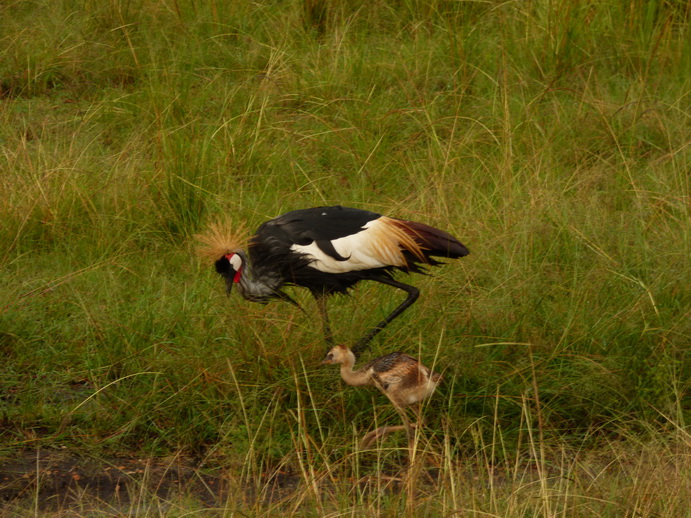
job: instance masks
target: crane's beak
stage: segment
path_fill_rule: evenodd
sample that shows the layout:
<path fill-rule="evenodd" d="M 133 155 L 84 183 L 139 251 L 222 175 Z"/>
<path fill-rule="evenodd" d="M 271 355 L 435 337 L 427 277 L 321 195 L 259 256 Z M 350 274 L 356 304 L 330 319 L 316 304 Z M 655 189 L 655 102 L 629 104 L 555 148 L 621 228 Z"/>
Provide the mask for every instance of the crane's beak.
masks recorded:
<path fill-rule="evenodd" d="M 226 286 L 226 296 L 230 296 L 234 282 L 233 281 L 233 277 L 231 276 L 225 276 L 224 274 L 224 278 Z"/>

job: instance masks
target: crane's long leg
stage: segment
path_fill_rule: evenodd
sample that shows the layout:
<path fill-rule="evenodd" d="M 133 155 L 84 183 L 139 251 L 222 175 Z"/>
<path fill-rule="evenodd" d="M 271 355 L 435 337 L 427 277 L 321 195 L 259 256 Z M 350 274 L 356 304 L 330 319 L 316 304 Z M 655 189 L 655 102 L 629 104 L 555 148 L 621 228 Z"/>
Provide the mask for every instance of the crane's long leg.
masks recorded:
<path fill-rule="evenodd" d="M 326 305 L 326 295 L 319 293 L 313 293 L 318 307 L 319 312 L 321 316 L 324 336 L 327 344 L 327 353 L 334 345 L 333 335 L 331 329 L 327 310 Z"/>
<path fill-rule="evenodd" d="M 367 348 L 368 345 L 372 338 L 382 331 L 382 329 L 402 313 L 417 300 L 419 294 L 419 290 L 413 286 L 398 282 L 392 279 L 380 278 L 372 280 L 391 286 L 398 288 L 408 293 L 408 297 L 383 320 L 373 328 L 352 347 L 352 351 L 356 354 Z"/>

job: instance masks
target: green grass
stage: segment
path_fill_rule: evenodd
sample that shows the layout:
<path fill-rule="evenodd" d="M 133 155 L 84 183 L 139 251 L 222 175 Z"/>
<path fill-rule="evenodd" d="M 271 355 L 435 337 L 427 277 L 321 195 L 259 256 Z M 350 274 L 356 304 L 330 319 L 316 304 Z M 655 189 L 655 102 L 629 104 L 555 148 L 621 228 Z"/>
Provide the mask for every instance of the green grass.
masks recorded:
<path fill-rule="evenodd" d="M 242 495 L 267 489 L 266 474 L 280 469 L 297 475 L 298 490 L 274 502 L 242 500 L 222 513 L 326 515 L 394 515 L 412 506 L 405 492 L 367 492 L 352 481 L 397 472 L 406 461 L 401 442 L 391 438 L 374 453 L 357 453 L 355 444 L 374 422 L 397 419 L 379 395 L 337 383 L 337 372 L 317 366 L 323 351 L 316 310 L 308 294 L 293 290 L 307 314 L 281 302 L 263 306 L 224 296 L 222 282 L 194 256 L 194 234 L 221 214 L 254 228 L 270 217 L 296 208 L 339 203 L 429 223 L 456 234 L 473 252 L 469 257 L 409 281 L 422 288 L 420 301 L 376 339 L 372 355 L 403 349 L 444 371 L 446 381 L 430 402 L 420 448 L 438 470 L 415 503 L 417 515 L 570 516 L 682 516 L 689 497 L 689 397 L 691 325 L 691 146 L 691 12 L 685 2 L 670 0 L 624 2 L 322 1 L 241 2 L 36 0 L 4 3 L 0 12 L 0 454 L 8 458 L 22 450 L 64 448 L 90 455 L 197 456 L 204 466 L 220 467 Z M 399 300 L 388 288 L 362 284 L 350 299 L 331 303 L 336 340 L 350 343 Z M 182 496 L 176 512 L 195 505 Z"/>

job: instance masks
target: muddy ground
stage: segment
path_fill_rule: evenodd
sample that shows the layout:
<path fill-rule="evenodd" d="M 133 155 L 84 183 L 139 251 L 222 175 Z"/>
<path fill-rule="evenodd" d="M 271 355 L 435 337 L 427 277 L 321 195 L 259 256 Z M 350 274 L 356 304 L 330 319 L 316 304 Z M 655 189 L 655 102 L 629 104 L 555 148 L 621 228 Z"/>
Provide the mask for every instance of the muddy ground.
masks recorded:
<path fill-rule="evenodd" d="M 21 508 L 53 512 L 75 510 L 84 513 L 97 509 L 117 515 L 142 505 L 146 506 L 155 501 L 158 506 L 167 502 L 171 504 L 185 502 L 194 507 L 214 509 L 227 508 L 229 499 L 238 496 L 238 490 L 220 470 L 199 469 L 196 459 L 179 457 L 164 459 L 111 458 L 103 459 L 85 457 L 62 451 L 41 451 L 33 450 L 0 460 L 0 515 Z M 249 487 L 239 489 L 242 500 L 274 500 L 290 494 L 298 485 L 299 477 L 290 473 L 277 472 L 266 476 L 266 484 L 262 495 L 255 495 Z"/>

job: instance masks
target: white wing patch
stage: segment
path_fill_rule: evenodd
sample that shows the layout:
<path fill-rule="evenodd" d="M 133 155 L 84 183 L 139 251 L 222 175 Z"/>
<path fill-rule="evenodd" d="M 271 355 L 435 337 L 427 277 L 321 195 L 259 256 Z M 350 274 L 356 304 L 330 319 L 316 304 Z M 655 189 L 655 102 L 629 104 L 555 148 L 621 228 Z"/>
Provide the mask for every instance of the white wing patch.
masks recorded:
<path fill-rule="evenodd" d="M 348 258 L 344 261 L 340 261 L 324 253 L 315 242 L 305 246 L 293 245 L 290 250 L 306 255 L 313 260 L 309 266 L 323 272 L 337 274 L 346 272 L 393 266 L 406 266 L 407 262 L 403 253 L 404 248 L 419 257 L 423 257 L 420 247 L 411 236 L 404 231 L 396 220 L 382 216 L 365 224 L 361 232 L 331 241 L 334 248 L 341 257 Z"/>

